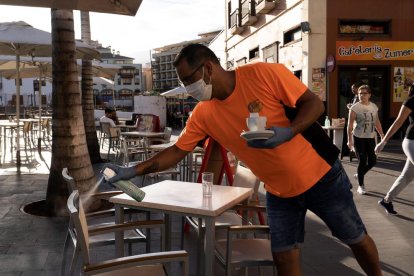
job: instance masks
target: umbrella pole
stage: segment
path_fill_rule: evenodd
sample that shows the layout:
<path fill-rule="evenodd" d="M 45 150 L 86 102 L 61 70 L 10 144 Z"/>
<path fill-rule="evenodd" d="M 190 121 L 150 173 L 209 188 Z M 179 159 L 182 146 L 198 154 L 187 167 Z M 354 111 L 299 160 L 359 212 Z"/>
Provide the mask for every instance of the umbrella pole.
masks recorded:
<path fill-rule="evenodd" d="M 16 121 L 17 125 L 16 130 L 16 160 L 16 164 L 17 174 L 20 174 L 21 161 L 20 150 L 20 54 L 19 49 L 16 49 L 16 69 L 17 73 L 16 84 Z"/>
<path fill-rule="evenodd" d="M 41 150 L 42 132 L 42 92 L 42 78 L 43 76 L 42 65 L 39 64 L 40 77 L 39 80 L 39 97 L 38 101 L 39 107 L 39 114 L 38 131 L 39 131 L 38 138 L 38 142 L 37 147 L 38 145 L 38 150 L 39 154 L 41 154 Z"/>
<path fill-rule="evenodd" d="M 181 118 L 182 130 L 184 127 L 184 94 L 181 94 L 182 98 L 182 111 Z"/>
<path fill-rule="evenodd" d="M 115 83 L 113 83 L 112 88 L 113 102 L 113 109 L 116 111 L 115 95 Z"/>

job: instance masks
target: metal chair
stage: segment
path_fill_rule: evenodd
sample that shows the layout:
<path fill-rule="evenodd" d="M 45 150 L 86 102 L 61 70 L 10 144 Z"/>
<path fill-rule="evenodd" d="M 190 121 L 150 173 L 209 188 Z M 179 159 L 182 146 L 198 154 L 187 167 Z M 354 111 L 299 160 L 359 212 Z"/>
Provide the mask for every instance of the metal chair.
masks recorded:
<path fill-rule="evenodd" d="M 240 187 L 253 188 L 253 194 L 248 200 L 248 205 L 237 205 L 234 209 L 225 212 L 216 218 L 215 223 L 216 229 L 227 229 L 231 226 L 238 226 L 251 224 L 255 224 L 259 221 L 258 217 L 261 216 L 261 212 L 265 212 L 265 207 L 258 205 L 258 192 L 260 183 L 260 179 L 253 174 L 249 168 L 242 166 L 239 161 L 237 166 L 235 176 L 234 174 L 233 186 Z M 205 225 L 203 220 L 195 217 L 186 217 L 186 220 L 189 224 L 197 233 L 199 252 L 201 252 L 203 248 L 203 242 L 205 234 Z M 248 207 L 255 211 L 250 213 L 251 215 L 242 216 L 238 210 L 238 208 L 243 208 L 244 211 Z M 243 217 L 249 217 L 249 220 L 243 220 Z M 183 243 L 184 238 L 182 235 L 181 242 Z M 201 255 L 198 255 L 198 259 L 200 259 Z"/>
<path fill-rule="evenodd" d="M 172 128 L 170 127 L 165 127 L 164 130 L 164 134 L 162 138 L 155 138 L 157 137 L 152 138 L 148 138 L 149 142 L 150 145 L 160 143 L 169 143 L 171 138 L 172 132 Z"/>
<path fill-rule="evenodd" d="M 152 253 L 113 259 L 97 263 L 91 263 L 90 255 L 91 241 L 92 236 L 110 231 L 122 231 L 137 227 L 131 224 L 122 224 L 115 227 L 96 227 L 89 229 L 86 220 L 86 216 L 77 189 L 69 196 L 67 204 L 70 214 L 70 220 L 72 221 L 75 231 L 77 243 L 82 254 L 83 262 L 82 272 L 86 275 L 107 275 L 105 276 L 116 275 L 167 275 L 164 263 L 178 262 L 183 264 L 183 271 L 182 275 L 189 275 L 188 253 L 184 251 L 176 251 Z"/>
<path fill-rule="evenodd" d="M 234 176 L 233 187 L 239 187 L 252 188 L 253 192 L 252 196 L 248 200 L 248 205 L 246 206 L 263 207 L 258 204 L 258 192 L 260 184 L 260 179 L 253 174 L 249 168 L 243 166 L 239 163 L 237 166 L 235 175 Z M 221 215 L 216 218 L 216 227 L 221 228 L 226 228 L 233 225 L 254 224 L 258 224 L 259 220 L 257 216 L 251 216 L 251 219 L 247 221 L 243 221 L 241 215 L 235 210 L 230 210 L 225 212 Z M 187 217 L 187 220 L 190 224 L 199 234 L 201 239 L 204 234 L 204 223 L 202 223 L 201 230 L 199 226 L 201 220 L 197 218 L 191 217 Z M 238 208 L 243 205 L 238 205 L 237 208 Z M 259 210 L 265 211 L 265 208 Z"/>
<path fill-rule="evenodd" d="M 105 141 L 105 140 L 109 140 L 109 128 L 111 127 L 110 123 L 106 122 L 100 122 L 100 127 L 101 131 L 100 142 L 102 149 Z"/>
<path fill-rule="evenodd" d="M 236 267 L 244 268 L 243 269 L 254 266 L 259 269 L 259 276 L 260 274 L 260 266 L 273 266 L 273 275 L 276 275 L 276 267 L 275 267 L 272 255 L 269 233 L 269 227 L 262 225 L 245 225 L 243 226 L 230 226 L 227 230 L 227 239 L 217 241 L 215 245 L 215 255 L 220 264 L 224 267 L 226 272 L 225 275 L 230 276 Z"/>
<path fill-rule="evenodd" d="M 108 140 L 108 154 L 107 158 L 109 161 L 109 156 L 111 149 L 116 152 L 116 156 L 117 155 L 119 154 L 120 134 L 120 129 L 117 127 L 113 127 L 109 124 L 111 123 L 101 122 L 101 132 L 102 130 L 100 141 L 102 149 L 106 140 Z"/>
<path fill-rule="evenodd" d="M 131 162 L 130 156 L 134 162 L 135 158 L 133 157 L 138 156 L 138 161 L 143 161 L 146 159 L 147 151 L 146 151 L 144 143 L 142 139 L 136 139 L 121 137 L 120 140 L 120 155 L 122 155 L 122 165 L 127 166 L 129 166 L 130 160 Z"/>
<path fill-rule="evenodd" d="M 139 242 L 146 242 L 146 252 L 150 251 L 150 233 L 148 230 L 145 235 L 137 228 L 145 228 L 146 230 L 153 228 L 161 228 L 162 239 L 164 236 L 164 220 L 149 220 L 149 214 L 147 214 L 147 220 L 136 222 L 129 222 L 124 225 L 128 225 L 128 229 L 125 233 L 125 241 L 128 246 L 128 254 L 132 255 L 132 244 Z M 69 275 L 73 275 L 74 271 L 80 251 L 79 244 L 77 240 L 77 233 L 75 230 L 72 218 L 70 218 L 66 237 L 63 250 L 61 268 L 61 275 L 64 275 L 66 267 L 66 255 L 71 240 L 74 247 L 74 250 L 69 268 Z M 85 213 L 85 217 L 88 221 L 90 225 L 93 220 L 93 228 L 91 225 L 91 229 L 97 228 L 102 229 L 107 228 L 109 229 L 117 227 L 113 224 L 115 212 L 113 208 L 109 209 Z M 96 235 L 93 236 L 90 241 L 90 247 L 96 247 L 114 244 L 115 242 L 113 234 L 102 232 L 102 234 Z M 122 194 L 122 191 L 109 191 L 91 194 L 85 194 L 84 198 L 90 200 L 107 200 L 112 196 Z M 69 175 L 67 167 L 62 170 L 62 175 L 67 184 L 69 193 L 71 193 L 76 190 L 75 180 Z M 125 213 L 130 215 L 130 221 L 132 214 L 143 213 L 142 211 L 131 209 L 126 209 Z M 109 218 L 111 222 L 101 222 L 97 219 Z M 163 241 L 161 244 L 161 249 L 163 249 Z"/>

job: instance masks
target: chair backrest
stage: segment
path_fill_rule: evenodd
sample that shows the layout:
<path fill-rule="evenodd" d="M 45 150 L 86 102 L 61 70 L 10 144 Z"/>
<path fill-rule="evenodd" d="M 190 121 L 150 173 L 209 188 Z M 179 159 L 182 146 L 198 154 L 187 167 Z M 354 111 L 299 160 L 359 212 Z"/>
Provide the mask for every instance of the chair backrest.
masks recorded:
<path fill-rule="evenodd" d="M 109 137 L 114 138 L 119 138 L 120 136 L 120 128 L 118 127 L 109 127 Z"/>
<path fill-rule="evenodd" d="M 165 127 L 164 130 L 164 134 L 163 139 L 167 142 L 169 142 L 171 137 L 172 132 L 172 128 L 170 127 Z"/>
<path fill-rule="evenodd" d="M 136 123 L 135 125 L 138 131 L 147 131 L 156 132 L 160 131 L 160 128 L 159 117 L 155 115 L 151 114 L 139 114 L 137 117 Z"/>
<path fill-rule="evenodd" d="M 23 133 L 27 135 L 31 130 L 32 128 L 32 122 L 28 121 L 25 121 L 23 127 Z"/>
<path fill-rule="evenodd" d="M 49 119 L 47 118 L 42 118 L 41 123 L 42 127 L 44 128 L 48 127 Z"/>
<path fill-rule="evenodd" d="M 89 239 L 88 224 L 86 221 L 86 217 L 85 212 L 83 208 L 81 199 L 80 199 L 78 190 L 74 190 L 70 195 L 68 199 L 68 209 L 70 214 L 70 218 L 76 230 L 76 241 L 79 242 L 82 254 L 83 260 L 84 265 L 89 265 L 90 261 L 89 250 Z"/>
<path fill-rule="evenodd" d="M 68 168 L 63 168 L 62 171 L 62 175 L 67 185 L 69 193 L 72 193 L 75 189 L 76 191 L 76 186 L 75 179 L 69 175 L 69 173 Z"/>
<path fill-rule="evenodd" d="M 250 199 L 256 199 L 258 195 L 258 192 L 260 183 L 260 179 L 255 175 L 253 173 L 249 168 L 242 166 L 239 161 L 236 169 L 235 176 L 234 174 L 233 186 L 238 187 L 252 188 L 253 189 L 253 193 Z"/>
<path fill-rule="evenodd" d="M 79 241 L 84 264 L 85 265 L 90 265 L 89 244 L 89 238 L 88 227 L 86 217 L 78 191 L 74 190 L 69 197 L 67 202 L 67 206 L 70 213 L 70 218 L 76 230 L 76 237 L 78 243 Z"/>
<path fill-rule="evenodd" d="M 110 123 L 106 122 L 100 122 L 101 127 L 101 131 L 107 135 L 109 136 L 110 134 L 109 130 L 110 128 Z"/>

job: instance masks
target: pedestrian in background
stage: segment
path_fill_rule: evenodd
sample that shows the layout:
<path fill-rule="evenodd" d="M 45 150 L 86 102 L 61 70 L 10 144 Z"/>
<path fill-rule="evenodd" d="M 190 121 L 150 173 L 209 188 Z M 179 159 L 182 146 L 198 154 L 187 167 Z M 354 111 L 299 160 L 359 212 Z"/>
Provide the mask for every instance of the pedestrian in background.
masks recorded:
<path fill-rule="evenodd" d="M 111 127 L 116 127 L 114 126 L 119 125 L 118 117 L 117 116 L 116 111 L 110 108 L 106 108 L 105 111 L 105 115 L 100 118 L 100 122 L 109 123 Z"/>
<path fill-rule="evenodd" d="M 400 109 L 398 116 L 393 123 L 381 141 L 375 148 L 375 153 L 377 154 L 382 151 L 388 141 L 404 123 L 408 117 L 409 119 L 409 124 L 402 145 L 403 150 L 407 158 L 405 165 L 399 177 L 395 181 L 384 198 L 378 202 L 383 207 L 384 207 L 387 213 L 395 216 L 397 213 L 394 209 L 392 202 L 395 198 L 414 178 L 414 115 L 412 111 L 414 110 L 414 85 L 411 85 L 407 99 L 403 103 Z"/>
<path fill-rule="evenodd" d="M 357 83 L 354 83 L 351 87 L 351 91 L 353 96 L 351 100 L 347 105 L 347 107 L 349 110 L 352 106 L 352 105 L 356 104 L 359 100 L 358 95 L 358 87 Z"/>
<path fill-rule="evenodd" d="M 359 186 L 358 187 L 357 192 L 362 195 L 366 193 L 364 182 L 364 178 L 367 172 L 376 164 L 375 143 L 375 128 L 382 138 L 384 136 L 381 124 L 378 115 L 378 107 L 374 103 L 370 101 L 371 93 L 371 88 L 367 85 L 363 85 L 358 88 L 358 96 L 359 102 L 355 104 L 351 107 L 349 112 L 348 133 L 348 146 L 351 151 L 355 151 L 359 161 L 357 172 L 354 176 L 358 181 Z"/>

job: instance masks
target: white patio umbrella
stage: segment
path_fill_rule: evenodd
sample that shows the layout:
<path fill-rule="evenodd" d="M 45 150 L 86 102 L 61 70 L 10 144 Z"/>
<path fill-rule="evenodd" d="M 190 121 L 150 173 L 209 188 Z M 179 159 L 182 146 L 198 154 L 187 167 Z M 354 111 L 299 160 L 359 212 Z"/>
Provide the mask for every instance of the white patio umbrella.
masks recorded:
<path fill-rule="evenodd" d="M 39 65 L 42 65 L 42 69 L 43 77 L 52 78 L 52 59 L 49 57 L 38 57 L 34 58 L 26 57 L 20 57 L 20 78 L 38 78 L 40 75 Z M 0 71 L 2 76 L 7 79 L 17 79 L 16 61 L 14 56 L 4 55 L 0 55 Z M 96 77 L 113 78 L 118 72 L 121 66 L 114 64 L 106 64 L 94 61 L 92 63 L 92 75 Z M 77 60 L 78 69 L 79 75 L 81 72 L 81 60 Z"/>
<path fill-rule="evenodd" d="M 177 87 L 167 91 L 160 94 L 161 96 L 170 97 L 183 97 L 187 98 L 189 95 L 186 90 L 185 88 L 186 87 L 180 86 Z"/>
<path fill-rule="evenodd" d="M 29 6 L 36 7 L 55 8 L 59 9 L 74 10 L 89 11 L 94 12 L 111 13 L 125 15 L 135 16 L 143 0 L 80 0 L 82 1 L 61 0 L 0 0 L 0 4 L 7 5 Z"/>
<path fill-rule="evenodd" d="M 34 58 L 26 57 L 21 57 L 20 62 L 20 78 L 39 78 L 40 81 L 43 78 L 52 78 L 52 59 L 49 57 L 38 57 Z M 101 78 L 113 83 L 112 81 L 105 79 L 106 78 L 111 78 L 118 72 L 121 67 L 115 64 L 104 64 L 93 61 L 92 64 L 92 73 L 95 78 Z M 7 79 L 17 79 L 16 61 L 14 56 L 0 55 L 0 76 L 4 77 Z M 39 103 L 39 133 L 41 133 L 41 119 L 42 121 L 41 108 L 42 86 L 39 84 L 39 95 L 38 99 Z M 81 71 L 81 61 L 77 60 L 79 74 Z M 41 139 L 42 139 L 39 135 L 38 142 L 38 148 L 40 151 Z"/>
<path fill-rule="evenodd" d="M 10 22 L 0 23 L 0 54 L 7 55 L 14 55 L 16 58 L 16 73 L 17 71 L 16 83 L 20 84 L 20 56 L 36 56 L 38 57 L 51 56 L 52 52 L 52 44 L 51 33 L 34 28 L 30 25 L 22 21 L 17 22 Z M 90 59 L 99 58 L 100 54 L 92 47 L 84 43 L 76 41 L 76 50 L 77 58 L 81 58 Z M 18 125 L 20 121 L 20 86 L 16 84 L 16 121 Z M 18 174 L 20 171 L 20 134 L 17 130 L 17 138 L 16 147 L 17 145 L 16 158 L 17 162 L 16 165 Z"/>

